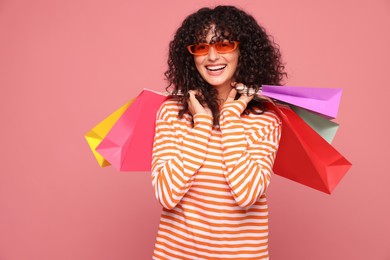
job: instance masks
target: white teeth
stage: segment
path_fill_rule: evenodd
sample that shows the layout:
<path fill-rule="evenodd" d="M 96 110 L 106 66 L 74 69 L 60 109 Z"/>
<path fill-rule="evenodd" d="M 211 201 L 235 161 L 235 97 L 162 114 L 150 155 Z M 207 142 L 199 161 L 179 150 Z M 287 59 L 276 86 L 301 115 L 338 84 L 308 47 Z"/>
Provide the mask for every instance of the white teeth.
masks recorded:
<path fill-rule="evenodd" d="M 227 65 L 218 65 L 214 66 L 206 66 L 206 68 L 207 70 L 216 71 L 224 69 L 226 66 Z"/>

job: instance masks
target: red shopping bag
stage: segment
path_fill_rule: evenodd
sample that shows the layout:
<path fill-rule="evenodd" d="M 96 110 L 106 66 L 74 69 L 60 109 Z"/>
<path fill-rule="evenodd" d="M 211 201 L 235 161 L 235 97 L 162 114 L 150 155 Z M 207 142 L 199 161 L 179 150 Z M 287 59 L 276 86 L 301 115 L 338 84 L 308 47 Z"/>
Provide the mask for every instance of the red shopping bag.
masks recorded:
<path fill-rule="evenodd" d="M 326 193 L 331 194 L 337 185 L 351 167 L 351 163 L 332 146 L 307 124 L 292 110 L 286 105 L 276 104 L 270 104 L 270 108 L 276 112 L 282 121 L 282 134 L 278 151 L 275 160 L 273 169 L 275 173 L 279 175 L 307 186 Z"/>
<path fill-rule="evenodd" d="M 158 110 L 167 97 L 167 95 L 153 91 L 144 89 L 118 120 L 95 150 L 100 154 L 119 171 L 151 171 L 152 151 L 155 129 L 156 114 Z"/>

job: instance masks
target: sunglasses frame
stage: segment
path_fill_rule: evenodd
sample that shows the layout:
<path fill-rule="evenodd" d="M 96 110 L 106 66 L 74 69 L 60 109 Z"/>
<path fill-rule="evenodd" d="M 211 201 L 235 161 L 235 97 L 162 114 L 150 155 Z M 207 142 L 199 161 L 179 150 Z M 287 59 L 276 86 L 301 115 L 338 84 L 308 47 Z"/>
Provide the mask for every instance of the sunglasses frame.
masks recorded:
<path fill-rule="evenodd" d="M 224 43 L 222 42 L 217 42 L 212 44 L 206 43 L 201 43 L 189 45 L 188 44 L 187 49 L 192 55 L 199 56 L 203 56 L 208 54 L 209 52 L 209 50 L 208 49 L 207 53 L 196 53 L 192 52 L 191 47 L 198 45 L 202 45 L 209 46 L 209 48 L 210 50 L 210 47 L 214 47 L 216 51 L 216 52 L 221 54 L 233 52 L 235 50 L 236 50 L 239 44 L 239 42 L 237 41 L 229 41 L 229 43 L 234 43 L 233 49 L 228 51 L 218 51 L 215 47 L 216 44 Z"/>

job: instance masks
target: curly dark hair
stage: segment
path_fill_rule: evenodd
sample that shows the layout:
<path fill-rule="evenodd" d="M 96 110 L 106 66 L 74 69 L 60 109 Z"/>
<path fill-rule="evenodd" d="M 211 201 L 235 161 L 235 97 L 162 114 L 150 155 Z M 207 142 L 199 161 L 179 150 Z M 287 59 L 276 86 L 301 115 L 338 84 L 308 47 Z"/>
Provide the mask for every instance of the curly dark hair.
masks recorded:
<path fill-rule="evenodd" d="M 213 9 L 207 8 L 203 8 L 188 16 L 177 30 L 173 40 L 170 43 L 169 48 L 168 69 L 164 74 L 168 83 L 167 90 L 173 87 L 172 94 L 178 97 L 180 102 L 184 103 L 184 108 L 179 111 L 179 117 L 182 117 L 185 112 L 188 111 L 188 106 L 189 90 L 198 90 L 201 94 L 197 97 L 202 104 L 206 105 L 211 109 L 214 119 L 213 123 L 216 127 L 219 123 L 219 103 L 217 90 L 210 85 L 202 78 L 195 65 L 194 58 L 187 49 L 188 45 L 204 42 L 209 31 L 214 27 L 212 42 L 216 42 L 226 40 L 240 42 L 238 64 L 234 77 L 235 81 L 242 83 L 249 87 L 258 91 L 262 85 L 280 85 L 283 78 L 288 75 L 284 72 L 284 66 L 281 60 L 281 54 L 278 46 L 266 32 L 264 28 L 260 26 L 252 16 L 241 10 L 233 6 L 218 6 Z M 266 110 L 265 102 L 256 100 L 252 100 L 247 107 L 246 113 L 255 112 L 255 108 L 259 108 L 262 112 Z M 179 91 L 183 96 L 177 95 Z"/>

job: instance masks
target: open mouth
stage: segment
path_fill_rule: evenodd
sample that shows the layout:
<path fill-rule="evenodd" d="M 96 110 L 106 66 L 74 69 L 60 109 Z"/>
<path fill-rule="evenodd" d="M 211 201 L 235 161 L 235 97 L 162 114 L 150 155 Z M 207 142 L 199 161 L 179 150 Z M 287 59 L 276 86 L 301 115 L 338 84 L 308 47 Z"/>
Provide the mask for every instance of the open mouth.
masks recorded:
<path fill-rule="evenodd" d="M 224 65 L 220 65 L 210 66 L 206 66 L 206 69 L 210 71 L 219 71 L 224 69 L 227 65 L 226 64 Z"/>

